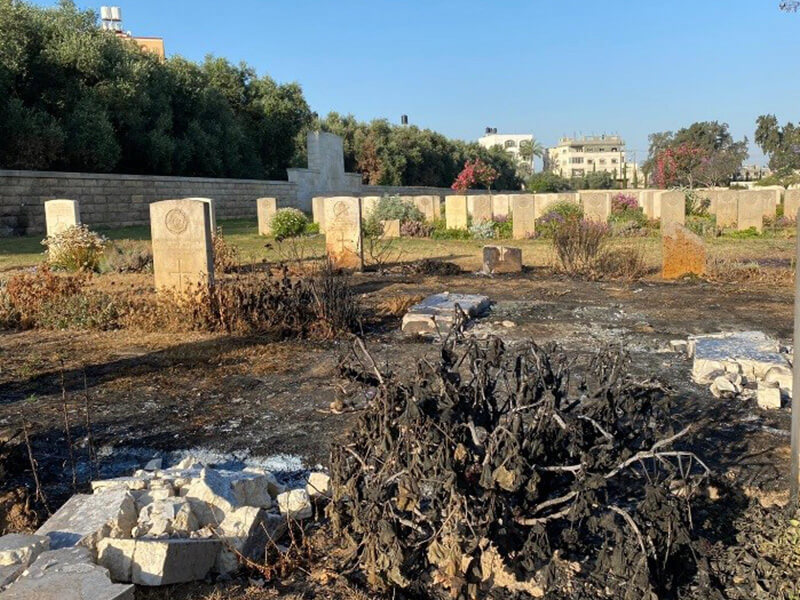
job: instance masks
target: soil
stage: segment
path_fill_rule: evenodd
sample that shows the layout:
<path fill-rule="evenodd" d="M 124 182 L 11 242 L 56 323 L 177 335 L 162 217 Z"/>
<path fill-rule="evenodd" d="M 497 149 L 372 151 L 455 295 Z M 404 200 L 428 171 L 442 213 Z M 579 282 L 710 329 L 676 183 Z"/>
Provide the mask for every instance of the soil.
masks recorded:
<path fill-rule="evenodd" d="M 85 486 L 98 468 L 89 464 L 90 446 L 97 452 L 101 476 L 137 468 L 148 455 L 196 448 L 251 457 L 297 456 L 307 468 L 327 464 L 331 446 L 341 439 L 367 399 L 363 392 L 337 376 L 337 364 L 350 347 L 348 339 L 326 342 L 197 334 L 140 333 L 129 331 L 91 332 L 35 331 L 0 334 L 0 428 L 18 429 L 23 416 L 29 424 L 33 453 L 52 509 L 72 493 L 70 458 L 66 442 L 62 394 L 62 374 L 80 486 Z M 669 341 L 695 334 L 731 330 L 759 330 L 791 343 L 793 293 L 786 287 L 711 283 L 694 279 L 674 282 L 593 282 L 556 277 L 550 271 L 531 269 L 519 275 L 488 277 L 468 273 L 452 276 L 358 274 L 353 280 L 370 314 L 377 315 L 379 306 L 404 304 L 397 299 L 446 291 L 485 294 L 493 301 L 492 310 L 469 330 L 474 335 L 497 334 L 510 343 L 528 338 L 541 342 L 558 340 L 570 353 L 588 353 L 609 342 L 630 352 L 635 377 L 658 379 L 671 388 L 676 425 L 695 423 L 689 444 L 715 472 L 766 502 L 785 502 L 789 467 L 789 408 L 765 412 L 751 402 L 714 399 L 709 390 L 690 381 L 691 363 L 685 356 L 668 351 Z M 395 370 L 410 369 L 421 356 L 436 356 L 437 345 L 425 340 L 405 338 L 399 331 L 402 313 L 368 319 L 365 342 L 378 362 Z M 33 484 L 26 450 L 17 437 L 9 446 L 2 492 Z M 250 597 L 209 592 L 210 597 Z M 92 434 L 87 436 L 87 412 Z"/>

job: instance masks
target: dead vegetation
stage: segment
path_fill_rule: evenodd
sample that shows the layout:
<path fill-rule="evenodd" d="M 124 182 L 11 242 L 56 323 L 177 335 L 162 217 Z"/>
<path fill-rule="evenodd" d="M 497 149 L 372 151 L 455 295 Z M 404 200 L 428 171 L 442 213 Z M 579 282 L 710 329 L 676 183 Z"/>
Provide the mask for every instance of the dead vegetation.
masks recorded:
<path fill-rule="evenodd" d="M 414 597 L 484 597 L 500 588 L 537 597 L 569 598 L 665 598 L 691 583 L 698 569 L 692 546 L 693 506 L 709 475 L 704 463 L 691 452 L 673 449 L 690 428 L 675 431 L 669 426 L 664 388 L 653 382 L 634 382 L 628 375 L 627 357 L 605 349 L 592 358 L 585 379 L 572 381 L 570 360 L 557 344 L 542 348 L 531 342 L 511 351 L 496 337 L 484 342 L 449 339 L 443 344 L 439 362 L 420 361 L 413 376 L 379 372 L 369 354 L 355 352 L 343 371 L 377 389 L 376 399 L 361 417 L 345 442 L 332 451 L 331 466 L 334 495 L 330 510 L 334 530 L 341 538 L 345 556 L 340 567 L 375 591 L 401 590 Z"/>
<path fill-rule="evenodd" d="M 155 293 L 151 290 L 123 289 L 107 292 L 92 287 L 90 274 L 55 274 L 45 265 L 33 271 L 13 274 L 0 290 L 0 329 L 30 329 L 34 328 L 94 330 L 129 329 L 144 331 L 197 331 L 245 334 L 275 333 L 282 337 L 332 338 L 343 332 L 360 331 L 361 307 L 351 288 L 348 276 L 335 273 L 331 268 L 322 268 L 312 275 L 293 277 L 285 265 L 274 269 L 249 268 L 217 278 L 213 285 L 198 285 L 186 294 Z"/>
<path fill-rule="evenodd" d="M 715 258 L 708 261 L 706 275 L 709 280 L 720 283 L 759 284 L 787 287 L 794 284 L 794 270 L 792 266 L 782 267 L 765 267 L 755 260 L 745 260 L 726 258 Z"/>

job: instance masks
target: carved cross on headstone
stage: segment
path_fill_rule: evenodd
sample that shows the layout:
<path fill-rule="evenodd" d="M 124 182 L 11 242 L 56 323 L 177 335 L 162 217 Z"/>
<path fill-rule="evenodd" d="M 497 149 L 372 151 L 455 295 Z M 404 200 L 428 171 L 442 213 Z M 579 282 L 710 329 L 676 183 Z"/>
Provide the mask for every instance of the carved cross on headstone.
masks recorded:
<path fill-rule="evenodd" d="M 177 276 L 178 280 L 178 284 L 179 290 L 182 294 L 184 291 L 184 277 L 190 274 L 185 272 L 184 272 L 182 268 L 182 263 L 181 259 L 177 259 L 177 271 L 170 271 L 170 275 Z"/>

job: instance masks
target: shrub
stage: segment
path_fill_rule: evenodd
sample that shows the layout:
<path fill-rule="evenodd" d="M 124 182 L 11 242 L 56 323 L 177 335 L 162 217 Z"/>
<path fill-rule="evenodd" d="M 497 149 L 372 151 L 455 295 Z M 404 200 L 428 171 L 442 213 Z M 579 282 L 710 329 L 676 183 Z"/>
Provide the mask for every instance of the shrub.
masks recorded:
<path fill-rule="evenodd" d="M 494 223 L 490 221 L 486 222 L 475 223 L 471 225 L 468 230 L 472 239 L 493 239 L 495 235 Z"/>
<path fill-rule="evenodd" d="M 308 219 L 303 212 L 295 208 L 281 208 L 275 212 L 270 221 L 270 228 L 275 238 L 280 239 L 299 236 L 304 234 L 308 225 Z"/>
<path fill-rule="evenodd" d="M 711 202 L 709 198 L 702 195 L 702 193 L 694 190 L 685 190 L 685 214 L 688 216 L 708 216 Z"/>
<path fill-rule="evenodd" d="M 36 319 L 36 327 L 51 329 L 67 330 L 71 329 L 80 330 L 111 330 L 119 327 L 120 312 L 125 304 L 107 294 L 92 289 L 57 300 L 51 300 L 43 304 L 39 310 Z"/>
<path fill-rule="evenodd" d="M 86 280 L 85 276 L 72 274 L 60 276 L 55 274 L 46 263 L 33 270 L 14 274 L 10 277 L 0 290 L 0 325 L 4 328 L 17 328 L 26 329 L 38 326 L 40 312 L 44 306 L 59 306 L 69 298 L 81 292 Z"/>
<path fill-rule="evenodd" d="M 716 223 L 716 218 L 712 215 L 708 215 L 706 216 L 687 216 L 685 224 L 687 229 L 700 236 L 717 236 L 718 230 Z"/>
<path fill-rule="evenodd" d="M 444 226 L 438 227 L 434 224 L 434 229 L 431 235 L 432 239 L 443 240 L 467 240 L 472 239 L 472 233 L 467 229 L 459 229 L 447 228 Z"/>
<path fill-rule="evenodd" d="M 497 239 L 510 239 L 513 234 L 513 222 L 511 217 L 506 215 L 497 215 L 492 222 L 494 233 L 494 237 Z"/>
<path fill-rule="evenodd" d="M 632 247 L 621 247 L 608 249 L 599 254 L 593 266 L 594 273 L 599 276 L 618 279 L 631 280 L 639 279 L 646 274 L 646 267 L 642 251 L 638 248 Z"/>
<path fill-rule="evenodd" d="M 368 215 L 368 219 L 374 219 L 378 221 L 394 220 L 398 220 L 402 223 L 409 222 L 420 222 L 424 221 L 424 215 L 411 201 L 403 200 L 397 196 L 383 196 L 379 201 L 372 212 Z"/>
<path fill-rule="evenodd" d="M 104 250 L 100 265 L 100 271 L 105 273 L 109 272 L 118 273 L 143 273 L 152 271 L 152 248 L 150 242 L 133 240 L 121 240 L 110 243 Z"/>
<path fill-rule="evenodd" d="M 572 217 L 564 220 L 553 227 L 552 244 L 562 267 L 566 272 L 573 274 L 586 272 L 591 269 L 600 251 L 610 235 L 609 224 L 588 221 Z"/>
<path fill-rule="evenodd" d="M 570 181 L 556 174 L 546 171 L 532 175 L 527 181 L 526 188 L 530 193 L 554 193 L 570 191 L 574 189 Z"/>
<path fill-rule="evenodd" d="M 106 238 L 90 230 L 85 225 L 69 226 L 63 231 L 47 238 L 41 242 L 46 247 L 47 261 L 51 267 L 72 272 L 83 271 L 95 271 L 99 269 L 100 260 L 107 242 Z"/>
<path fill-rule="evenodd" d="M 434 227 L 432 224 L 424 222 L 414 221 L 410 221 L 402 223 L 400 228 L 401 236 L 407 237 L 424 238 L 430 237 L 433 231 Z"/>
<path fill-rule="evenodd" d="M 634 211 L 639 211 L 639 207 L 637 198 L 631 195 L 619 193 L 612 196 L 611 205 L 612 214 L 628 213 Z"/>
<path fill-rule="evenodd" d="M 360 326 L 360 305 L 345 276 L 338 276 L 328 268 L 316 277 L 291 278 L 287 267 L 282 267 L 278 272 L 250 270 L 217 280 L 213 285 L 198 285 L 187 293 L 163 293 L 153 296 L 130 298 L 125 317 L 125 326 L 147 330 L 190 330 L 244 334 L 276 333 L 284 337 L 308 337 L 327 338 L 346 331 L 356 331 Z"/>
<path fill-rule="evenodd" d="M 316 235 L 320 234 L 320 228 L 319 223 L 313 222 L 308 222 L 305 228 L 306 235 Z"/>
<path fill-rule="evenodd" d="M 236 270 L 240 263 L 239 248 L 227 242 L 222 233 L 221 228 L 218 228 L 212 240 L 213 246 L 213 250 L 214 270 L 216 274 L 221 274 L 230 273 Z"/>
<path fill-rule="evenodd" d="M 562 224 L 569 219 L 575 219 L 579 220 L 583 218 L 583 210 L 580 204 L 568 202 L 557 202 L 549 207 L 546 213 L 536 221 L 536 232 L 539 237 L 551 238 L 555 228 Z"/>
<path fill-rule="evenodd" d="M 384 230 L 383 223 L 372 214 L 366 219 L 362 220 L 362 234 L 365 239 L 377 239 L 383 236 Z"/>

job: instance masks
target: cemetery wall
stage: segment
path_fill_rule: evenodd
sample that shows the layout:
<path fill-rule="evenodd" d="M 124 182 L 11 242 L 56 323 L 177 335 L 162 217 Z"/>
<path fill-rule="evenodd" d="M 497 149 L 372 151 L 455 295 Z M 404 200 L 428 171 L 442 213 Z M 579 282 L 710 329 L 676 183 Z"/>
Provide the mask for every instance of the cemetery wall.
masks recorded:
<path fill-rule="evenodd" d="M 0 235 L 11 235 L 45 233 L 44 202 L 51 199 L 70 199 L 79 201 L 82 222 L 92 227 L 117 227 L 149 224 L 149 203 L 161 200 L 191 197 L 205 197 L 214 199 L 217 219 L 244 218 L 256 219 L 257 211 L 256 199 L 260 197 L 277 197 L 279 207 L 298 206 L 296 185 L 285 181 L 275 181 L 130 175 L 0 170 Z"/>

